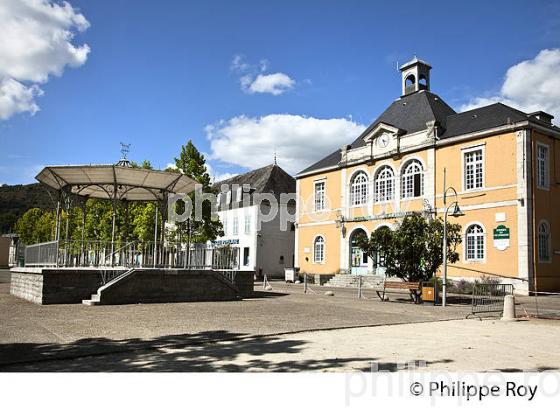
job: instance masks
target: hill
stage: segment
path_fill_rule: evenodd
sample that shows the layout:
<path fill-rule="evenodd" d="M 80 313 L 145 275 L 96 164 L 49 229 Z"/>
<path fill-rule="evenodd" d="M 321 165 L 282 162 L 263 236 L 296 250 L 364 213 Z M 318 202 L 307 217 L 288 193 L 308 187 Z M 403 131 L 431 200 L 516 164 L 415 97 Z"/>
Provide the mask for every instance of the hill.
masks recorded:
<path fill-rule="evenodd" d="M 43 209 L 53 209 L 54 206 L 45 188 L 37 184 L 19 185 L 8 185 L 0 186 L 0 233 L 7 233 L 12 232 L 15 223 L 19 217 L 25 213 L 28 209 L 36 207 Z"/>

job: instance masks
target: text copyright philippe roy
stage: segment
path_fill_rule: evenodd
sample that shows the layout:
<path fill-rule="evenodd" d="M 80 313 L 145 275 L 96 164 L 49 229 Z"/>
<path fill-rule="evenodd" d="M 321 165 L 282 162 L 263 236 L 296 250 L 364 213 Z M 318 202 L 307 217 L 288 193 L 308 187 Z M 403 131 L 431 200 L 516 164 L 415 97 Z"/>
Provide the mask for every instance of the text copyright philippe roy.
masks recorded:
<path fill-rule="evenodd" d="M 454 382 L 432 381 L 427 383 L 413 382 L 410 386 L 410 393 L 414 396 L 420 396 L 427 395 L 431 397 L 453 397 L 465 399 L 466 401 L 475 400 L 481 401 L 488 397 L 501 397 L 499 396 L 524 398 L 529 401 L 533 400 L 538 390 L 538 385 L 518 384 L 515 382 L 506 382 L 505 385 L 479 385 L 469 384 L 465 382 Z"/>

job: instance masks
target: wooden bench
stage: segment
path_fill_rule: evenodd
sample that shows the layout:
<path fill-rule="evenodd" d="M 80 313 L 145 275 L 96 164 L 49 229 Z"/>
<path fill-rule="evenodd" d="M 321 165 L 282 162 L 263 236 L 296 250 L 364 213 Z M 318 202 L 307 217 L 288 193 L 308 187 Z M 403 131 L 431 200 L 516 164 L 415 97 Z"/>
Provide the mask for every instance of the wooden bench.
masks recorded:
<path fill-rule="evenodd" d="M 382 290 L 377 290 L 376 292 L 379 298 L 383 301 L 385 301 L 385 293 L 397 293 L 396 291 L 402 291 L 398 293 L 402 293 L 403 290 L 407 290 L 412 301 L 419 304 L 421 286 L 420 282 L 411 282 L 389 281 L 384 281 Z"/>

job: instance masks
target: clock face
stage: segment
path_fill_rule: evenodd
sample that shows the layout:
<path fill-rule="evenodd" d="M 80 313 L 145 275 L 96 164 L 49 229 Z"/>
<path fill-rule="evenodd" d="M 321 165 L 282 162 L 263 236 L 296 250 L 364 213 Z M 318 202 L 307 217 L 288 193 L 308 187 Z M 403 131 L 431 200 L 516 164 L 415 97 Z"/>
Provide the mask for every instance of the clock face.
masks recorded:
<path fill-rule="evenodd" d="M 390 139 L 390 135 L 386 133 L 384 134 L 383 134 L 378 138 L 377 143 L 380 148 L 384 148 L 388 146 Z"/>

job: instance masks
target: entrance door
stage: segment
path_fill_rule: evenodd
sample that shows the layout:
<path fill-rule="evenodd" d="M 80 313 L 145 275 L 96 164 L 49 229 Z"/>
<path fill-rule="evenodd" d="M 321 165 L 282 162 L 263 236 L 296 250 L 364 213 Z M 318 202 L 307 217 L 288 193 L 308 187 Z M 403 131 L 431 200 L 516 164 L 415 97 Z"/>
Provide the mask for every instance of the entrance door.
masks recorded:
<path fill-rule="evenodd" d="M 358 275 L 366 275 L 368 272 L 368 256 L 358 245 L 359 239 L 363 238 L 367 238 L 366 232 L 361 229 L 356 229 L 352 234 L 350 238 L 350 260 L 351 274 Z"/>
<path fill-rule="evenodd" d="M 374 263 L 375 274 L 381 276 L 385 276 L 385 273 L 386 269 L 384 266 L 384 259 L 383 254 L 379 252 L 375 252 L 373 259 Z"/>

